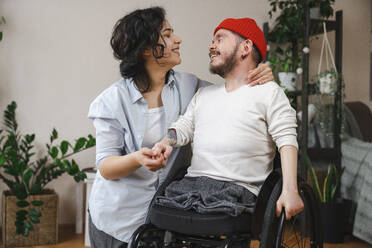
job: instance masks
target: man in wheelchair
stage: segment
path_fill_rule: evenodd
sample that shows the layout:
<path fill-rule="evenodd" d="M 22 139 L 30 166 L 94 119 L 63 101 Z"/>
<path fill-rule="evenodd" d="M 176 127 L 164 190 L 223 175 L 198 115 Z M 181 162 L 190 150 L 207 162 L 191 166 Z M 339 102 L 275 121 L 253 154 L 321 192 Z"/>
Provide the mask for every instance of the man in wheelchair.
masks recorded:
<path fill-rule="evenodd" d="M 134 235 L 130 247 L 140 244 L 140 237 L 146 228 L 169 231 L 175 235 L 165 243 L 178 247 L 188 246 L 193 247 L 214 247 L 240 244 L 245 247 L 254 236 L 248 234 L 256 231 L 256 238 L 261 235 L 262 223 L 258 224 L 257 230 L 250 224 L 256 217 L 256 223 L 262 222 L 263 217 L 273 219 L 283 211 L 283 215 L 288 220 L 302 211 L 305 205 L 311 202 L 311 190 L 305 187 L 310 192 L 308 198 L 300 196 L 297 179 L 297 164 L 296 115 L 282 89 L 274 81 L 253 88 L 246 84 L 246 71 L 254 68 L 264 59 L 267 46 L 262 32 L 253 19 L 248 18 L 222 20 L 215 30 L 212 43 L 209 47 L 210 71 L 224 78 L 226 84 L 209 86 L 201 89 L 195 94 L 186 111 L 168 130 L 168 135 L 153 147 L 153 152 L 163 158 L 164 166 L 173 146 L 184 146 L 193 141 L 192 158 L 191 163 L 184 178 L 174 177 L 163 185 L 154 199 L 149 211 L 148 224 L 139 228 Z M 280 153 L 282 168 L 282 179 L 272 175 L 276 146 Z M 262 186 L 268 177 L 276 179 L 268 192 L 260 192 Z M 271 200 L 271 215 L 264 209 L 257 209 L 259 204 L 264 208 L 268 205 Z M 273 242 L 262 242 L 260 247 L 272 247 Z M 272 229 L 268 229 L 265 239 L 270 236 Z M 269 196 L 276 190 L 276 199 Z"/>

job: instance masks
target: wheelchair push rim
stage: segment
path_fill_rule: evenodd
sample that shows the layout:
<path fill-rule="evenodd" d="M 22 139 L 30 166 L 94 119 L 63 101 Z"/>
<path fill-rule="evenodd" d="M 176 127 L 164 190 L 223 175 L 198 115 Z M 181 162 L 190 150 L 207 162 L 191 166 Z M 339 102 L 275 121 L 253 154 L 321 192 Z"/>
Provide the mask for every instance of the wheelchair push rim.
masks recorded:
<path fill-rule="evenodd" d="M 270 196 L 264 218 L 263 225 L 264 226 L 260 236 L 260 248 L 287 248 L 291 247 L 302 248 L 321 248 L 323 247 L 319 233 L 320 232 L 319 221 L 319 214 L 312 190 L 310 186 L 302 182 L 298 183 L 300 195 L 305 205 L 304 210 L 299 214 L 294 216 L 289 220 L 285 220 L 284 210 L 279 218 L 276 217 L 276 203 L 281 193 L 282 187 L 282 180 L 279 180 L 275 186 Z"/>

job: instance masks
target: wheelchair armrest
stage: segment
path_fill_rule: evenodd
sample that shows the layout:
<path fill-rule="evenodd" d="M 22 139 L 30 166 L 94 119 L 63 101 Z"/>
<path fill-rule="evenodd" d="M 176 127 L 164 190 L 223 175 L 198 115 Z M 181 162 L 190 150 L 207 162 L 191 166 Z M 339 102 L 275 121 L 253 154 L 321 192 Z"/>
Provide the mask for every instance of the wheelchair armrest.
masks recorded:
<path fill-rule="evenodd" d="M 268 200 L 274 187 L 277 183 L 278 181 L 282 179 L 282 175 L 281 170 L 273 170 L 266 179 L 259 192 L 256 203 L 252 218 L 251 228 L 253 237 L 258 237 L 258 236 L 261 232 L 262 228 L 262 224 Z"/>

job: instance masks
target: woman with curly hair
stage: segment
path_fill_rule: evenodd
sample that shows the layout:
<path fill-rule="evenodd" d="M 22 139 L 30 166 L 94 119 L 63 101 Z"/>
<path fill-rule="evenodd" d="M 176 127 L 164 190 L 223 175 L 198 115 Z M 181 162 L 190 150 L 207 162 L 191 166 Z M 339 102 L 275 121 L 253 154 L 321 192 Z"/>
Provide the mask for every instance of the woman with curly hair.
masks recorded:
<path fill-rule="evenodd" d="M 201 80 L 192 74 L 176 72 L 171 69 L 181 63 L 179 48 L 182 40 L 175 35 L 171 26 L 165 17 L 165 10 L 159 7 L 144 9 L 136 10 L 125 16 L 116 23 L 111 40 L 114 55 L 120 62 L 120 71 L 122 78 L 101 93 L 91 104 L 88 116 L 92 120 L 96 130 L 96 163 L 98 170 L 93 186 L 89 203 L 90 218 L 89 229 L 92 247 L 125 247 L 132 234 L 145 220 L 148 208 L 158 186 L 163 180 L 169 170 L 183 153 L 185 148 L 176 148 L 165 162 L 162 157 L 154 157 L 151 149 L 166 133 L 167 127 L 184 113 L 188 104 L 198 89 L 210 83 Z M 254 84 L 267 82 L 273 79 L 271 69 L 266 65 L 261 65 L 253 71 L 246 74 Z"/>

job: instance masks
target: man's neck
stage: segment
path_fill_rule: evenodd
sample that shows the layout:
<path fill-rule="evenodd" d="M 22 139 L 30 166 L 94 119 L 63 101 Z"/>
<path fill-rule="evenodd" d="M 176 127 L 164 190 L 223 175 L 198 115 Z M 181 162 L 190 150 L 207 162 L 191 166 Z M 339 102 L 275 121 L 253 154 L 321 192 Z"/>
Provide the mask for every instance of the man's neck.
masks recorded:
<path fill-rule="evenodd" d="M 226 84 L 225 82 L 225 87 L 228 92 L 234 91 L 244 85 L 246 85 L 249 83 L 248 76 L 248 71 L 253 69 L 256 67 L 252 64 L 249 64 L 249 65 L 242 63 L 235 66 L 232 71 L 225 76 Z"/>

